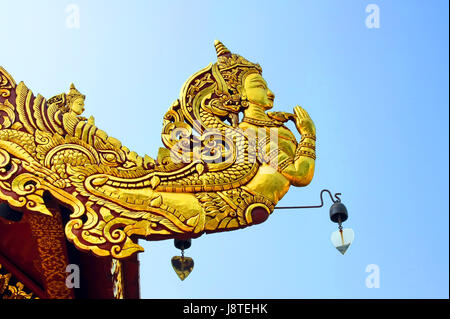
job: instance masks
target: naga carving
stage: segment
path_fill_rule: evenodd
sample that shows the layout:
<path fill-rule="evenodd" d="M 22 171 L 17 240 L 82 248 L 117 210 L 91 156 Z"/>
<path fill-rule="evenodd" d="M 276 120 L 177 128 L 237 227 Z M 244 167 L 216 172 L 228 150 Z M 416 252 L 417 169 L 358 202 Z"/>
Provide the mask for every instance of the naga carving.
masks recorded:
<path fill-rule="evenodd" d="M 274 97 L 262 75 L 261 67 L 228 50 L 221 42 L 216 41 L 217 61 L 191 76 L 183 86 L 179 97 L 163 117 L 162 141 L 165 146 L 160 148 L 156 160 L 148 156 L 140 156 L 97 127 L 94 118 L 83 118 L 85 97 L 72 84 L 69 91 L 47 99 L 40 95 L 35 96 L 23 82 L 18 83 L 0 66 L 0 201 L 7 201 L 11 207 L 33 213 L 52 215 L 46 206 L 46 196 L 51 196 L 71 211 L 65 230 L 66 236 L 79 249 L 99 255 L 121 259 L 143 250 L 136 242 L 135 238 L 154 240 L 174 238 L 194 238 L 206 233 L 235 230 L 265 221 L 291 185 L 306 186 L 312 181 L 315 165 L 315 127 L 307 112 L 297 105 L 292 113 L 267 111 L 273 107 Z M 300 142 L 284 124 L 292 120 L 301 135 Z"/>

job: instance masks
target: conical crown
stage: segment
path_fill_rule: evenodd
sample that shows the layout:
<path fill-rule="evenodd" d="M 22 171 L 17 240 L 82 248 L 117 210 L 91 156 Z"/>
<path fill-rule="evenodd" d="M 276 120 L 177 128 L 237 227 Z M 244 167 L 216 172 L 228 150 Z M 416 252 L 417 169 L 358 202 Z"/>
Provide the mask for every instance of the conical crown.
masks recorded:
<path fill-rule="evenodd" d="M 223 71 L 239 67 L 249 68 L 249 67 L 257 69 L 261 74 L 262 70 L 259 64 L 255 64 L 247 60 L 241 56 L 237 54 L 232 53 L 223 43 L 218 40 L 214 40 L 214 44 L 217 54 L 218 61 L 217 63 L 219 67 L 220 71 Z"/>
<path fill-rule="evenodd" d="M 231 55 L 231 53 L 228 49 L 223 43 L 218 40 L 215 40 L 214 43 L 216 49 L 217 55 L 218 57 L 224 55 Z"/>

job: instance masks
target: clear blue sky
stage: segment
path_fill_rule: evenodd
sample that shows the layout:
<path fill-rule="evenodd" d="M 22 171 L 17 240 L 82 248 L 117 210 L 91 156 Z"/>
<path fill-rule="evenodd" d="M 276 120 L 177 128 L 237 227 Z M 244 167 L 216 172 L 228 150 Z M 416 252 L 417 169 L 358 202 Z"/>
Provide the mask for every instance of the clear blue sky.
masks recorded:
<path fill-rule="evenodd" d="M 265 78 L 276 95 L 274 110 L 291 111 L 294 105 L 303 105 L 317 125 L 318 155 L 315 178 L 307 188 L 292 188 L 279 205 L 306 205 L 318 203 L 320 189 L 326 188 L 343 194 L 342 199 L 349 211 L 349 219 L 343 226 L 355 229 L 355 241 L 344 257 L 330 243 L 330 235 L 337 227 L 328 219 L 328 208 L 299 211 L 277 211 L 263 224 L 234 232 L 206 235 L 195 240 L 186 254 L 195 259 L 194 272 L 182 283 L 169 265 L 171 257 L 179 253 L 171 241 L 141 242 L 146 251 L 139 255 L 141 263 L 141 293 L 143 298 L 449 298 L 449 140 L 449 83 L 448 1 L 443 1 L 146 1 L 1 1 L 0 10 L 1 49 L 0 63 L 18 81 L 22 80 L 35 92 L 47 97 L 67 91 L 72 81 L 87 96 L 85 116 L 95 115 L 97 125 L 135 151 L 155 157 L 159 146 L 162 117 L 189 76 L 216 59 L 212 40 L 220 39 L 233 51 L 262 66 Z M 380 11 L 380 29 L 368 29 L 365 24 L 367 14 L 364 8 L 371 3 L 378 4 Z M 366 288 L 366 266 L 377 264 L 380 270 L 380 288 Z M 68 29 L 66 6 L 71 3 L 78 5 L 80 12 L 80 29 Z"/>

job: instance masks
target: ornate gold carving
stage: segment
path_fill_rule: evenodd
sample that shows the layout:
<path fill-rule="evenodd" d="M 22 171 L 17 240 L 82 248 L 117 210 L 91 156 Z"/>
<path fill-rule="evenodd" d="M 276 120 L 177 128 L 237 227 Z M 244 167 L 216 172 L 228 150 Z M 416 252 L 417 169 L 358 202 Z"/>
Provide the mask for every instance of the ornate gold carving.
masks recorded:
<path fill-rule="evenodd" d="M 7 273 L 2 269 L 2 265 L 0 263 L 0 296 L 4 299 L 40 299 L 34 296 L 32 292 L 27 292 L 23 289 L 26 289 L 24 285 L 20 282 L 12 279 L 12 273 Z M 12 284 L 12 281 L 15 281 L 15 284 Z"/>
<path fill-rule="evenodd" d="M 0 96 L 4 98 L 8 98 L 11 94 L 11 90 L 15 88 L 16 84 L 12 77 L 0 66 Z"/>
<path fill-rule="evenodd" d="M 0 102 L 0 112 L 1 116 L 0 121 L 1 119 L 0 129 L 6 129 L 10 127 L 15 121 L 16 116 L 14 110 L 14 106 L 7 100 L 5 100 L 4 104 Z"/>
<path fill-rule="evenodd" d="M 313 151 L 303 150 L 299 148 L 300 149 L 297 149 L 295 158 L 294 159 L 296 160 L 300 158 L 301 156 L 305 156 L 311 158 L 315 160 L 316 158 L 315 152 Z"/>
<path fill-rule="evenodd" d="M 302 137 L 301 141 L 302 141 L 307 138 L 312 139 L 310 140 L 316 141 L 316 135 L 314 134 L 303 134 Z"/>
<path fill-rule="evenodd" d="M 211 64 L 190 77 L 183 86 L 179 97 L 164 115 L 162 134 L 163 147 L 155 160 L 145 154 L 143 158 L 97 127 L 92 116 L 88 120 L 83 116 L 85 97 L 72 84 L 68 93 L 58 94 L 47 101 L 39 94 L 36 98 L 22 82 L 17 86 L 9 75 L 1 68 L 0 119 L 0 199 L 17 208 L 52 216 L 42 197 L 47 193 L 71 210 L 70 219 L 65 227 L 65 234 L 79 249 L 120 260 L 142 250 L 131 238 L 135 236 L 149 240 L 173 238 L 178 236 L 197 237 L 204 233 L 237 229 L 260 222 L 272 212 L 276 204 L 288 190 L 290 185 L 305 186 L 311 181 L 314 171 L 313 149 L 315 140 L 315 126 L 306 111 L 299 107 L 294 107 L 294 114 L 281 112 L 265 113 L 273 106 L 274 95 L 263 78 L 261 66 L 232 53 L 221 43 L 216 40 L 217 63 Z M 294 135 L 282 124 L 289 120 L 294 121 L 299 132 L 306 140 L 298 146 Z M 278 141 L 251 133 L 254 129 L 273 130 L 279 136 Z M 240 113 L 244 113 L 244 121 L 238 122 Z"/>
<path fill-rule="evenodd" d="M 282 124 L 282 122 L 273 119 L 265 120 L 257 119 L 249 117 L 245 117 L 241 120 L 244 122 L 246 122 L 257 126 L 268 127 L 281 126 Z"/>
<path fill-rule="evenodd" d="M 298 147 L 303 147 L 313 149 L 311 150 L 315 151 L 315 144 L 306 142 L 302 142 L 298 144 L 300 146 Z"/>

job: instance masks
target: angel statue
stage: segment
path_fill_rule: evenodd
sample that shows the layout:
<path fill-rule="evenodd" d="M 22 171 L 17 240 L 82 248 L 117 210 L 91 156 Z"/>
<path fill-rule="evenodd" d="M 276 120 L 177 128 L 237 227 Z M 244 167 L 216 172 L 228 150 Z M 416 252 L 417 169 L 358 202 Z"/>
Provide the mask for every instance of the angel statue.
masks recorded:
<path fill-rule="evenodd" d="M 96 255 L 122 259 L 143 250 L 136 240 L 186 239 L 195 238 L 207 233 L 235 230 L 265 221 L 291 186 L 307 186 L 314 175 L 316 134 L 314 124 L 307 112 L 299 106 L 294 107 L 293 113 L 268 112 L 273 106 L 275 96 L 262 75 L 261 67 L 230 51 L 220 41 L 215 41 L 217 61 L 192 75 L 182 87 L 179 98 L 173 103 L 163 117 L 162 141 L 165 146 L 160 148 L 156 159 L 133 152 L 97 127 L 93 117 L 83 118 L 85 97 L 72 84 L 68 93 L 59 94 L 47 100 L 41 95 L 35 96 L 22 81 L 18 85 L 4 69 L 0 67 L 0 200 L 27 214 L 54 214 L 47 205 L 49 197 L 70 210 L 64 228 L 66 236 L 79 250 L 91 252 Z M 292 120 L 301 136 L 300 142 L 284 124 Z"/>

